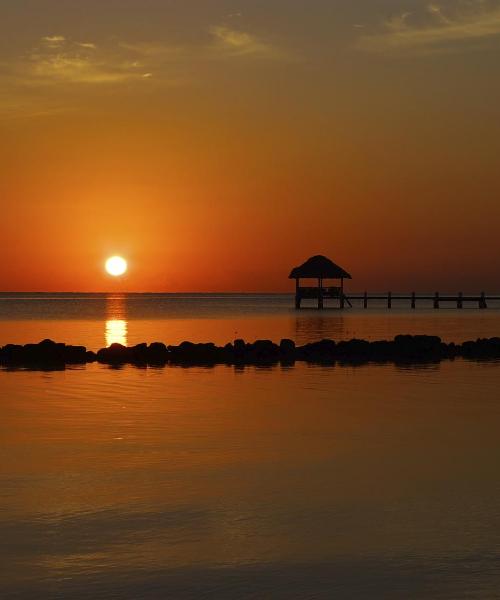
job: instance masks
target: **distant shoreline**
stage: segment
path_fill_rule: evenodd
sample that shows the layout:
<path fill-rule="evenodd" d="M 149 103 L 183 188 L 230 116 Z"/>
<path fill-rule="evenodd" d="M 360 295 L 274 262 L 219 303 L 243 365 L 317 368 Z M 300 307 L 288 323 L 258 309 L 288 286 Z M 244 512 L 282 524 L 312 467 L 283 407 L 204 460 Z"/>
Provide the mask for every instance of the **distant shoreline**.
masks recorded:
<path fill-rule="evenodd" d="M 327 339 L 298 346 L 291 339 L 284 339 L 278 344 L 268 340 L 258 340 L 250 344 L 240 339 L 221 347 L 211 343 L 200 343 L 184 342 L 175 346 L 157 342 L 150 344 L 142 343 L 129 348 L 115 343 L 94 353 L 83 346 L 76 346 L 45 340 L 37 344 L 16 345 L 8 344 L 0 348 L 0 365 L 6 367 L 54 368 L 75 365 L 82 365 L 96 362 L 109 365 L 164 366 L 168 365 L 207 366 L 220 364 L 233 365 L 292 365 L 296 362 L 301 362 L 327 365 L 342 364 L 393 363 L 409 364 L 432 363 L 459 358 L 474 360 L 487 360 L 500 359 L 500 337 L 486 338 L 460 343 L 444 343 L 439 336 L 419 335 L 398 335 L 393 340 L 371 341 L 356 339 L 337 342 Z"/>

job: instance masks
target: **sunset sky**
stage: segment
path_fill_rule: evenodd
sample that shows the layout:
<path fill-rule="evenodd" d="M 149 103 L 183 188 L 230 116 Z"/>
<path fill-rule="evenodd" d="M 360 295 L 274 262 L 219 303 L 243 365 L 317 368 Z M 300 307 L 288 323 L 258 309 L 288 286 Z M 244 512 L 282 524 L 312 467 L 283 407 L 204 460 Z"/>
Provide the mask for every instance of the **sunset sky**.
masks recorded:
<path fill-rule="evenodd" d="M 287 279 L 289 270 L 313 254 L 324 253 L 353 274 L 352 290 L 500 290 L 500 0 L 43 0 L 2 0 L 0 4 L 0 291 L 102 291 L 119 288 L 134 291 L 284 291 L 293 287 Z M 103 270 L 104 260 L 115 253 L 129 259 L 129 270 L 124 280 L 112 281 Z"/>

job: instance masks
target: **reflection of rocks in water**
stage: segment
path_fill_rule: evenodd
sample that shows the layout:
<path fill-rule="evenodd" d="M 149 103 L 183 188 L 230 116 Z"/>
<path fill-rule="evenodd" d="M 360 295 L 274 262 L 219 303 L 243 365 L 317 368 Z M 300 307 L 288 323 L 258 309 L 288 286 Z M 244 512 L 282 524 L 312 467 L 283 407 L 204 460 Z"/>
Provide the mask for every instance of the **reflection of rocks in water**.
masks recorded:
<path fill-rule="evenodd" d="M 299 344 L 309 342 L 315 340 L 320 340 L 324 338 L 337 339 L 345 339 L 346 334 L 344 316 L 337 311 L 329 316 L 322 316 L 314 314 L 301 314 L 295 317 L 295 339 Z"/>
<path fill-rule="evenodd" d="M 107 317 L 105 327 L 105 337 L 106 345 L 109 346 L 114 343 L 125 345 L 126 347 L 127 343 L 128 325 L 126 317 L 126 299 L 125 295 L 111 295 L 107 297 L 106 308 Z"/>

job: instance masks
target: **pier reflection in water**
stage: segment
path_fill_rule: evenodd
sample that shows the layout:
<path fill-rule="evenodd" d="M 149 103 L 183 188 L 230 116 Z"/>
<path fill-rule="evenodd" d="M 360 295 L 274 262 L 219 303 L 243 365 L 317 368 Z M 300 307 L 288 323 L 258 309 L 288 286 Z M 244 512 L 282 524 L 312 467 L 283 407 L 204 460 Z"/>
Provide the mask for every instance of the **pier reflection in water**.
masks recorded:
<path fill-rule="evenodd" d="M 105 338 L 106 346 L 109 346 L 114 343 L 118 343 L 127 346 L 128 328 L 128 324 L 126 316 L 126 300 L 125 295 L 111 295 L 107 297 L 106 308 Z"/>
<path fill-rule="evenodd" d="M 303 309 L 304 313 L 299 315 L 294 318 L 294 328 L 291 329 L 290 336 L 299 344 L 309 343 L 312 339 L 318 341 L 325 338 L 337 339 L 345 339 L 346 335 L 346 324 L 340 310 L 334 315 L 317 315 L 317 312 L 309 311 Z"/>

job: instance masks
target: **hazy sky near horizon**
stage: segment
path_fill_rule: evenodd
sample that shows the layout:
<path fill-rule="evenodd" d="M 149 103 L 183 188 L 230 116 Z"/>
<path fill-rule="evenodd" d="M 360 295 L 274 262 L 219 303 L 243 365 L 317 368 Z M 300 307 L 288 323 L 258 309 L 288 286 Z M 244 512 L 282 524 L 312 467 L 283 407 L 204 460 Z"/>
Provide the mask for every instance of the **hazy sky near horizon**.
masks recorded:
<path fill-rule="evenodd" d="M 324 253 L 353 274 L 352 289 L 499 289 L 500 263 L 500 77 L 500 0 L 57 0 L 0 0 L 0 238 L 2 245 L 0 290 L 96 290 L 117 289 L 163 291 L 286 290 L 289 269 L 313 254 Z M 105 257 L 119 253 L 130 261 L 130 272 L 122 282 L 111 282 L 102 270 Z"/>

